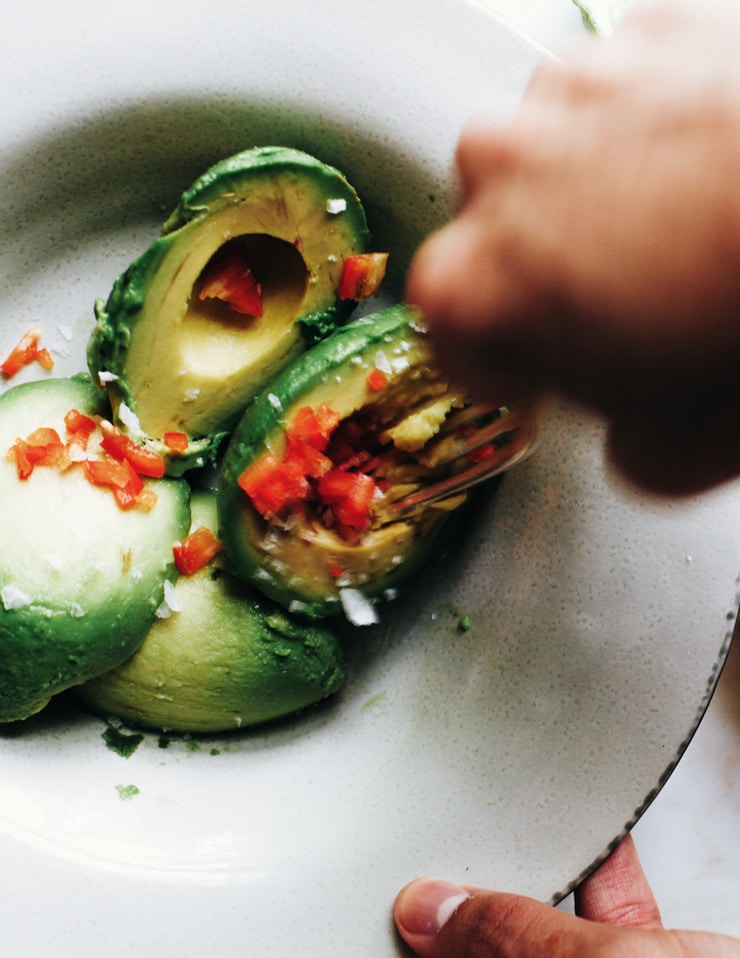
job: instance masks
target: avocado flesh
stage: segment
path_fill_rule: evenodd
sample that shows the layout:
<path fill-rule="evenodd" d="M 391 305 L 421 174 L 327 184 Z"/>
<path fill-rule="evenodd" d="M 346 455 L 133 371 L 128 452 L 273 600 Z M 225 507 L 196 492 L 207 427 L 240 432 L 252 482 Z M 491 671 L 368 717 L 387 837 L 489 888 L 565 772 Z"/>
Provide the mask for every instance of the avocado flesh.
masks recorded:
<path fill-rule="evenodd" d="M 221 555 L 193 575 L 180 577 L 176 589 L 182 609 L 154 622 L 139 650 L 121 666 L 85 684 L 78 693 L 94 711 L 137 726 L 182 732 L 220 732 L 265 722 L 296 712 L 336 692 L 344 680 L 343 652 L 336 634 L 326 627 L 299 621 L 227 572 Z M 193 528 L 203 525 L 213 530 L 216 525 L 215 494 L 196 490 L 192 498 Z"/>
<path fill-rule="evenodd" d="M 141 642 L 162 600 L 165 579 L 175 577 L 171 544 L 189 528 L 189 491 L 183 480 L 150 481 L 158 497 L 152 510 L 121 510 L 108 490 L 92 486 L 77 467 L 61 470 L 37 466 L 27 480 L 19 480 L 14 462 L 4 454 L 15 442 L 41 426 L 51 426 L 64 436 L 64 415 L 73 407 L 88 415 L 108 413 L 103 394 L 89 383 L 54 378 L 12 387 L 0 399 L 0 517 L 13 546 L 0 553 L 0 721 L 7 722 L 25 718 L 41 709 L 52 696 L 124 661 Z"/>
<path fill-rule="evenodd" d="M 337 291 L 345 257 L 368 250 L 367 223 L 357 195 L 340 172 L 301 152 L 285 148 L 263 148 L 247 151 L 215 165 L 184 193 L 179 206 L 166 223 L 163 235 L 117 280 L 107 302 L 96 302 L 96 326 L 88 348 L 88 362 L 94 378 L 104 373 L 116 423 L 138 440 L 152 444 L 168 460 L 168 473 L 177 474 L 206 462 L 252 397 L 280 369 L 306 348 L 305 323 L 314 324 L 324 333 L 345 319 L 354 303 L 338 300 Z M 264 313 L 258 318 L 235 312 L 227 303 L 198 297 L 203 270 L 226 248 L 237 249 L 262 287 Z M 167 431 L 184 432 L 191 440 L 185 453 L 173 454 L 162 441 Z"/>
<path fill-rule="evenodd" d="M 301 357 L 270 385 L 270 393 L 259 396 L 245 413 L 226 450 L 219 489 L 219 520 L 224 546 L 233 571 L 294 611 L 318 617 L 341 612 L 343 588 L 357 589 L 369 598 L 379 596 L 405 579 L 431 555 L 450 524 L 451 510 L 432 506 L 408 519 L 391 521 L 382 517 L 355 542 L 349 542 L 314 520 L 309 511 L 299 510 L 285 523 L 268 522 L 259 514 L 237 482 L 246 467 L 268 452 L 280 458 L 285 448 L 285 426 L 302 406 L 317 408 L 324 402 L 344 420 L 361 411 L 378 410 L 378 423 L 405 422 L 404 443 L 423 448 L 440 426 L 439 416 L 415 415 L 416 408 L 427 409 L 443 401 L 448 409 L 462 401 L 432 368 L 424 335 L 417 331 L 414 314 L 401 306 L 352 322 Z M 425 470 L 417 461 L 400 459 L 389 466 L 390 499 L 416 486 L 419 474 Z M 390 364 L 386 388 L 379 394 L 370 388 L 367 376 L 378 361 Z M 411 440 L 412 429 L 418 430 L 416 441 Z"/>

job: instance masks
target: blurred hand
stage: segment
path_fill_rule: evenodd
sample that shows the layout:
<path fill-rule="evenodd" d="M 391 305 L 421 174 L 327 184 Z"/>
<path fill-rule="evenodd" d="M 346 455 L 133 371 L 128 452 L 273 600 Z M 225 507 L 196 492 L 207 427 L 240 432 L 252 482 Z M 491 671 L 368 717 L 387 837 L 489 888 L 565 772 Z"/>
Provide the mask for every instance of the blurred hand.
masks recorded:
<path fill-rule="evenodd" d="M 493 115 L 476 117 L 463 132 L 456 155 L 463 195 L 459 216 L 422 246 L 410 270 L 406 298 L 421 308 L 437 344 L 439 363 L 482 396 L 500 394 L 502 382 L 556 391 L 607 416 L 614 459 L 635 481 L 662 492 L 689 493 L 740 474 L 740 179 L 740 8 L 706 3 L 655 7 L 631 15 L 609 41 L 589 38 L 538 69 L 514 118 L 502 126 Z"/>
<path fill-rule="evenodd" d="M 474 888 L 453 886 L 436 880 L 420 879 L 403 888 L 394 905 L 394 919 L 401 936 L 421 958 L 597 958 L 740 958 L 740 941 L 721 935 L 663 930 L 659 912 L 637 857 L 632 840 L 628 837 L 580 888 L 576 895 L 577 918 L 528 898 Z"/>

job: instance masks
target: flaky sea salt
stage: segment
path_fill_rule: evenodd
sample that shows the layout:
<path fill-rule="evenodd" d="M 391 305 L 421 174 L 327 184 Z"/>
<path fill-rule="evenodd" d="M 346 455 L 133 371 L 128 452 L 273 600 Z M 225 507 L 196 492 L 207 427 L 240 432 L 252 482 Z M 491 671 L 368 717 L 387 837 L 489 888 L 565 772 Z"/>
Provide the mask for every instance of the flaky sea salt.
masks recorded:
<path fill-rule="evenodd" d="M 183 605 L 182 600 L 178 593 L 174 584 L 168 580 L 165 580 L 164 585 L 164 599 L 167 603 L 170 609 L 174 612 L 182 611 Z"/>
<path fill-rule="evenodd" d="M 375 367 L 380 371 L 387 374 L 391 374 L 393 370 L 391 363 L 386 354 L 383 350 L 378 350 L 374 356 Z"/>
<path fill-rule="evenodd" d="M 32 604 L 32 597 L 14 584 L 11 583 L 4 586 L 0 590 L 0 599 L 5 610 L 8 611 L 21 608 L 26 607 Z"/>
<path fill-rule="evenodd" d="M 342 588 L 339 593 L 341 602 L 347 619 L 355 626 L 364 626 L 376 624 L 379 620 L 377 612 L 372 603 L 358 590 L 351 588 Z"/>
<path fill-rule="evenodd" d="M 176 590 L 174 584 L 168 580 L 164 581 L 164 594 L 163 601 L 157 609 L 155 614 L 157 618 L 164 619 L 169 618 L 174 611 L 174 613 L 182 611 L 183 606 L 182 601 Z"/>
<path fill-rule="evenodd" d="M 120 403 L 118 410 L 118 415 L 122 423 L 129 429 L 136 430 L 140 430 L 140 425 L 138 417 L 125 403 Z"/>

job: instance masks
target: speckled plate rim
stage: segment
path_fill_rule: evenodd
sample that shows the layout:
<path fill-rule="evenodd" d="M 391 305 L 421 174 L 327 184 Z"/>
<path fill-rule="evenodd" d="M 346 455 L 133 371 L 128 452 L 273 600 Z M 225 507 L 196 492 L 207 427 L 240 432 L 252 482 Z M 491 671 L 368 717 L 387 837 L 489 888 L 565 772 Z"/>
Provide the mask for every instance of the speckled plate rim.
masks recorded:
<path fill-rule="evenodd" d="M 705 696 L 698 708 L 695 723 L 677 749 L 675 755 L 669 763 L 655 786 L 646 796 L 644 801 L 635 809 L 634 813 L 625 823 L 623 828 L 608 844 L 602 853 L 570 883 L 562 890 L 554 894 L 550 900 L 551 904 L 558 905 L 603 863 L 633 829 L 655 801 L 677 768 L 699 729 L 716 692 L 718 683 L 726 664 L 733 641 L 738 613 L 740 609 L 740 575 L 736 581 L 737 588 L 734 611 L 726 613 L 730 624 L 727 630 L 713 670 L 707 680 Z"/>

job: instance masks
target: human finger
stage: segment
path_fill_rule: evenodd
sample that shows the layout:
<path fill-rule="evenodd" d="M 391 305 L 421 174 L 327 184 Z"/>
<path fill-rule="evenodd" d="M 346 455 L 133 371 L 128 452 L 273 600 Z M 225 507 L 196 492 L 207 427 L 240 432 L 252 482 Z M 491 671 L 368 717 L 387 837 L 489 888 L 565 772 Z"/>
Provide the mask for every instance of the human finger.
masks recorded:
<path fill-rule="evenodd" d="M 619 927 L 570 915 L 530 898 L 465 886 L 459 886 L 435 879 L 422 878 L 410 883 L 399 893 L 394 906 L 394 920 L 401 936 L 420 958 L 592 958 L 597 954 L 602 958 L 676 958 L 681 955 L 696 958 L 740 958 L 740 940 L 708 933 L 666 931 L 659 928 Z"/>
<path fill-rule="evenodd" d="M 635 927 L 662 927 L 660 912 L 654 896 L 640 863 L 632 837 L 628 835 L 601 865 L 580 885 L 575 894 L 576 912 L 581 917 L 606 924 Z"/>

